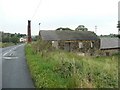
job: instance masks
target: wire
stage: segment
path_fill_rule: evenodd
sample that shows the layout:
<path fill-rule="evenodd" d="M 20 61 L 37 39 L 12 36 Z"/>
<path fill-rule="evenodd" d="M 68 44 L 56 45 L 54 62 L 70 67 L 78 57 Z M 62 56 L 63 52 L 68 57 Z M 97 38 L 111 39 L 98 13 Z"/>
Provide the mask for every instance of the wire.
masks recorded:
<path fill-rule="evenodd" d="M 32 20 L 34 18 L 36 14 L 39 9 L 40 5 L 42 1 L 43 0 L 40 0 L 38 4 L 34 13 L 32 17 Z"/>

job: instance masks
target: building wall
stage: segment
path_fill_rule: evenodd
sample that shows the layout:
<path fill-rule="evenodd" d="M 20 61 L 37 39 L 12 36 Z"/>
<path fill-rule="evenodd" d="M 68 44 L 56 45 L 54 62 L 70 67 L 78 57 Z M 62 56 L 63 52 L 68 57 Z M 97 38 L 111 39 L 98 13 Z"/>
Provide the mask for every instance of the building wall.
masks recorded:
<path fill-rule="evenodd" d="M 77 52 L 88 53 L 89 55 L 93 55 L 96 49 L 97 51 L 100 47 L 100 41 L 98 40 L 95 41 L 58 41 L 57 44 L 55 43 L 52 45 L 56 44 L 54 45 L 58 45 L 58 47 L 57 48 L 68 51 Z"/>
<path fill-rule="evenodd" d="M 57 50 L 58 48 L 58 41 L 52 41 L 52 46 L 56 48 Z"/>
<path fill-rule="evenodd" d="M 59 41 L 58 44 L 59 49 L 65 50 L 68 51 L 74 51 L 72 52 L 77 51 L 78 51 L 78 42 L 76 41 Z"/>
<path fill-rule="evenodd" d="M 100 41 L 98 40 L 94 41 L 54 41 L 54 44 L 52 41 L 52 46 L 56 48 L 56 49 L 60 49 L 71 52 L 80 52 L 85 54 L 86 55 L 90 55 L 105 56 L 110 56 L 111 55 L 119 52 L 118 49 L 112 49 L 104 50 L 100 50 Z"/>
<path fill-rule="evenodd" d="M 101 50 L 103 56 L 110 56 L 116 53 L 118 53 L 118 49 L 110 49 L 108 50 Z"/>
<path fill-rule="evenodd" d="M 83 41 L 83 48 L 80 48 L 79 51 L 85 53 L 87 55 L 95 55 L 95 51 L 98 50 L 99 50 L 100 46 L 100 40 L 95 40 L 97 41 Z"/>

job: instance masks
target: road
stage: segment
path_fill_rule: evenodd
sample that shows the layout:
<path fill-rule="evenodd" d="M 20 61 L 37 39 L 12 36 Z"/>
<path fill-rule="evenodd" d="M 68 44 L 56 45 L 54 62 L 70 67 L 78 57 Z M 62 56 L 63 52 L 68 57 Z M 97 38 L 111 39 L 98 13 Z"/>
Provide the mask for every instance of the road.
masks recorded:
<path fill-rule="evenodd" d="M 2 49 L 2 88 L 34 88 L 34 86 L 30 75 L 26 61 L 24 49 L 24 44 L 20 44 L 22 45 L 18 45 L 5 48 Z"/>
<path fill-rule="evenodd" d="M 2 49 L 0 47 L 0 90 L 2 89 Z"/>

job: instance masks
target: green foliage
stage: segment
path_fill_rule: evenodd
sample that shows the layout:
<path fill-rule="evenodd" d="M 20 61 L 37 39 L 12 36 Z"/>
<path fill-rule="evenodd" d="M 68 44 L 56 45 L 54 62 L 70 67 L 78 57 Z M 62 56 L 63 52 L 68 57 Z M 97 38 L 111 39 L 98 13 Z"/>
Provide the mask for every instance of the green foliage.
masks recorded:
<path fill-rule="evenodd" d="M 84 25 L 80 25 L 74 30 L 79 31 L 88 31 L 88 30 Z"/>
<path fill-rule="evenodd" d="M 3 37 L 2 40 L 3 43 L 10 42 L 15 43 L 15 44 L 19 42 L 19 38 L 16 36 L 11 37 L 9 36 L 5 36 L 7 37 Z"/>
<path fill-rule="evenodd" d="M 14 43 L 4 43 L 0 42 L 0 48 L 2 48 L 14 45 Z"/>
<path fill-rule="evenodd" d="M 79 56 L 74 53 L 65 52 L 60 50 L 53 50 L 50 52 L 51 49 L 50 48 L 49 43 L 47 43 L 43 41 L 39 41 L 36 43 L 34 43 L 26 45 L 25 52 L 26 50 L 27 63 L 28 63 L 31 74 L 36 87 L 39 88 L 80 88 L 117 88 L 118 86 L 118 61 L 117 56 L 119 55 L 115 55 L 110 57 L 89 57 Z M 36 47 L 39 47 L 38 51 L 34 51 L 38 48 Z M 45 52 L 44 54 L 43 56 L 41 52 L 44 52 Z M 45 51 L 48 51 L 46 52 Z"/>
<path fill-rule="evenodd" d="M 107 37 L 116 38 L 120 38 L 120 34 L 110 34 L 108 35 L 100 35 L 100 37 Z"/>
<path fill-rule="evenodd" d="M 0 49 L 2 46 L 2 42 L 0 42 Z"/>
<path fill-rule="evenodd" d="M 120 34 L 118 34 L 117 37 L 120 38 Z"/>
<path fill-rule="evenodd" d="M 61 30 L 66 31 L 64 30 L 68 31 L 72 31 L 72 29 L 68 28 L 64 28 L 61 27 L 56 29 L 57 31 Z"/>
<path fill-rule="evenodd" d="M 54 49 L 51 44 L 52 43 L 45 41 L 39 40 L 37 41 L 32 43 L 32 49 L 34 50 L 33 53 L 38 54 L 39 52 L 42 56 L 46 56 L 46 53 L 53 51 Z"/>
<path fill-rule="evenodd" d="M 10 37 L 3 37 L 2 40 L 3 43 L 8 42 L 10 42 Z"/>
<path fill-rule="evenodd" d="M 19 42 L 19 38 L 16 36 L 12 37 L 11 37 L 10 41 L 16 44 Z"/>
<path fill-rule="evenodd" d="M 36 41 L 39 40 L 39 36 L 37 35 L 32 37 L 32 41 Z"/>
<path fill-rule="evenodd" d="M 11 42 L 16 44 L 19 43 L 19 38 L 26 36 L 26 34 L 19 34 L 21 33 L 15 34 L 17 33 L 13 34 L 9 33 L 0 32 L 0 34 L 2 37 L 2 42 L 5 43 L 10 43 Z"/>

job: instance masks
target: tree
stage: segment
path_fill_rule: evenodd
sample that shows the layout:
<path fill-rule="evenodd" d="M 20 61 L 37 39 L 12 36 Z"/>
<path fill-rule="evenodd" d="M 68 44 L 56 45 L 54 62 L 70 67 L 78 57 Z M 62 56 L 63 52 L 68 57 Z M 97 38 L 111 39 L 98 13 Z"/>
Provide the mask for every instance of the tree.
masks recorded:
<path fill-rule="evenodd" d="M 119 34 L 117 36 L 120 40 L 120 34 Z"/>
<path fill-rule="evenodd" d="M 56 31 L 59 31 L 61 30 L 64 31 L 62 30 L 71 31 L 73 30 L 69 28 L 65 28 L 59 27 L 61 28 L 57 28 Z"/>
<path fill-rule="evenodd" d="M 120 21 L 118 21 L 118 26 L 117 27 L 119 30 L 120 32 Z"/>
<path fill-rule="evenodd" d="M 22 34 L 18 33 L 17 35 L 17 33 L 13 34 L 9 33 L 0 32 L 0 36 L 2 37 L 2 41 L 3 43 L 7 43 L 11 42 L 16 44 L 19 43 L 19 38 L 27 36 L 25 35 L 27 34 Z"/>
<path fill-rule="evenodd" d="M 84 25 L 80 25 L 74 30 L 77 31 L 88 31 L 88 30 Z"/>
<path fill-rule="evenodd" d="M 2 40 L 3 43 L 8 42 L 10 42 L 10 38 L 8 37 L 3 37 Z"/>
<path fill-rule="evenodd" d="M 11 38 L 11 42 L 15 43 L 16 45 L 19 41 L 19 38 L 16 36 L 12 37 Z"/>

